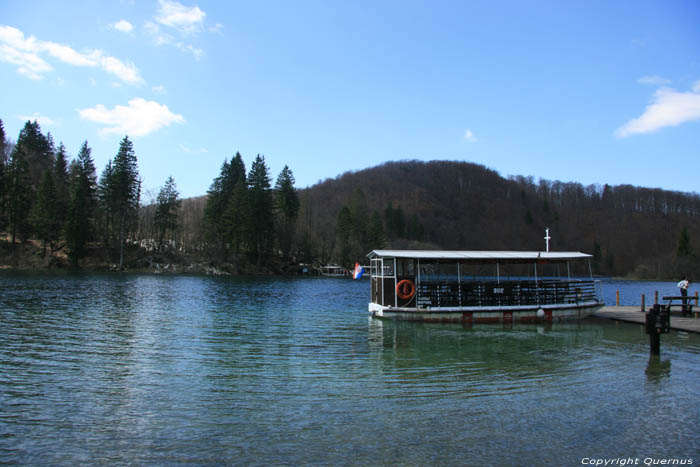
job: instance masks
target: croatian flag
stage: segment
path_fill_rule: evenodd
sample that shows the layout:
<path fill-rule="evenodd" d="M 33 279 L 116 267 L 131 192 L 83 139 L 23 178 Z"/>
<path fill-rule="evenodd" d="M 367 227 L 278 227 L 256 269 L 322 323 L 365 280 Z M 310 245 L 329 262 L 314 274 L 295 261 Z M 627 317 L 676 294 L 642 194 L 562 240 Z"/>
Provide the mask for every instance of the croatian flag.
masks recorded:
<path fill-rule="evenodd" d="M 353 279 L 360 279 L 362 276 L 364 272 L 364 268 L 363 268 L 356 262 L 355 268 L 353 274 Z"/>

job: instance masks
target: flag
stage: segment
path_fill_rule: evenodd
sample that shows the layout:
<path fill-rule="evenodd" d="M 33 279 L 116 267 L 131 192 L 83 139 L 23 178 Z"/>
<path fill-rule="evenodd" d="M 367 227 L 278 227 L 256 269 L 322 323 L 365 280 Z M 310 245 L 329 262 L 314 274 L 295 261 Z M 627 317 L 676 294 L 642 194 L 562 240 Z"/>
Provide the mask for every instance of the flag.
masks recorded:
<path fill-rule="evenodd" d="M 356 262 L 355 268 L 353 274 L 353 279 L 360 279 L 362 276 L 364 272 L 364 268 L 363 268 Z"/>

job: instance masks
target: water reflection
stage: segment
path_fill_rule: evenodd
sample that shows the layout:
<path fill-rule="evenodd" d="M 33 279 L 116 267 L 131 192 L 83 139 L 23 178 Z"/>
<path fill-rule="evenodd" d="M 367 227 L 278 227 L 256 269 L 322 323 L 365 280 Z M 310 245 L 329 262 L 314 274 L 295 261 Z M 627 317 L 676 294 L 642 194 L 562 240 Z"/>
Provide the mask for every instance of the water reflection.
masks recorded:
<path fill-rule="evenodd" d="M 662 360 L 660 356 L 656 355 L 651 355 L 646 370 L 646 374 L 648 382 L 653 383 L 660 383 L 664 379 L 670 377 L 671 371 L 671 361 L 667 359 Z"/>

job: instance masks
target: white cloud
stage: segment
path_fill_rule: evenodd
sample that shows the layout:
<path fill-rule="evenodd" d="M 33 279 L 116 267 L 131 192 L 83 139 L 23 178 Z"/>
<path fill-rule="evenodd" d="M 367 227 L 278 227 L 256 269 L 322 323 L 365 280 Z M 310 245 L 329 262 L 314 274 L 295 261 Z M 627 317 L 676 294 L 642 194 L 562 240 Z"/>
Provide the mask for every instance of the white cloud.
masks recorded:
<path fill-rule="evenodd" d="M 464 140 L 467 142 L 473 143 L 477 141 L 477 139 L 473 134 L 471 130 L 467 128 L 464 135 Z"/>
<path fill-rule="evenodd" d="M 28 116 L 26 115 L 18 116 L 19 120 L 24 122 L 28 121 L 35 121 L 39 123 L 39 124 L 43 126 L 52 125 L 56 123 L 50 118 L 45 116 L 40 115 L 38 112 L 34 112 L 32 115 Z"/>
<path fill-rule="evenodd" d="M 190 53 L 198 60 L 204 55 L 204 51 L 201 49 L 185 43 L 177 39 L 172 35 L 163 31 L 159 25 L 149 21 L 147 21 L 144 26 L 146 32 L 150 35 L 157 46 L 170 45 L 184 52 Z"/>
<path fill-rule="evenodd" d="M 645 76 L 638 79 L 638 82 L 641 84 L 653 85 L 660 86 L 668 84 L 672 81 L 669 80 L 656 75 L 651 76 Z"/>
<path fill-rule="evenodd" d="M 222 35 L 223 25 L 219 23 L 215 24 L 217 25 L 208 28 L 208 30 L 209 32 L 217 34 Z"/>
<path fill-rule="evenodd" d="M 32 79 L 38 80 L 42 78 L 44 74 L 53 70 L 50 64 L 39 55 L 44 53 L 64 63 L 75 66 L 92 67 L 98 67 L 129 84 L 141 84 L 143 80 L 137 67 L 132 64 L 107 55 L 102 51 L 97 49 L 82 53 L 76 51 L 69 46 L 55 42 L 38 40 L 33 36 L 25 37 L 23 32 L 13 27 L 7 26 L 0 26 L 0 60 L 13 64 L 18 66 L 18 72 Z"/>
<path fill-rule="evenodd" d="M 92 108 L 78 110 L 81 117 L 86 120 L 102 124 L 106 126 L 101 132 L 107 134 L 125 134 L 133 136 L 144 136 L 174 123 L 184 123 L 185 119 L 181 115 L 172 113 L 166 105 L 153 101 L 147 101 L 142 98 L 135 98 L 129 101 L 128 106 L 117 105 L 112 109 L 108 109 L 103 105 L 99 104 Z"/>
<path fill-rule="evenodd" d="M 121 20 L 113 24 L 112 26 L 115 30 L 126 33 L 133 31 L 133 25 L 129 22 L 123 19 L 121 19 Z"/>
<path fill-rule="evenodd" d="M 43 75 L 53 69 L 50 64 L 34 53 L 22 52 L 6 44 L 0 44 L 0 60 L 17 66 L 17 72 L 33 80 L 38 80 L 42 79 Z"/>
<path fill-rule="evenodd" d="M 143 82 L 138 69 L 133 63 L 125 63 L 111 56 L 104 56 L 106 57 L 101 57 L 100 62 L 102 69 L 115 75 L 123 81 L 129 84 L 138 84 Z"/>
<path fill-rule="evenodd" d="M 159 9 L 155 18 L 158 23 L 167 26 L 172 27 L 186 34 L 191 34 L 201 30 L 206 14 L 198 6 L 191 7 L 187 7 L 177 2 L 168 0 L 159 0 Z"/>
<path fill-rule="evenodd" d="M 159 85 L 157 86 L 152 86 L 152 92 L 153 92 L 160 95 L 164 94 L 167 92 L 164 86 L 163 85 Z"/>
<path fill-rule="evenodd" d="M 680 92 L 670 88 L 664 87 L 657 90 L 651 102 L 640 117 L 631 120 L 614 132 L 618 138 L 622 138 L 637 134 L 650 133 L 664 127 L 675 126 L 691 121 L 700 120 L 700 82 L 695 82 L 692 92 Z"/>

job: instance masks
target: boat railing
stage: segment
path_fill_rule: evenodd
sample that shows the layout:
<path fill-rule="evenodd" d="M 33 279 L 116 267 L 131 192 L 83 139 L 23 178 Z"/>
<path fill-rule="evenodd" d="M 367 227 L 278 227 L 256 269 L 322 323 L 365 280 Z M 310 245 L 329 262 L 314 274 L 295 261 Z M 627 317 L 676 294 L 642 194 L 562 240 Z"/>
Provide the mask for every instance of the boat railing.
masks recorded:
<path fill-rule="evenodd" d="M 457 282 L 446 280 L 422 280 L 417 287 L 417 306 L 443 307 L 488 306 L 512 306 L 562 304 L 573 304 L 581 302 L 598 301 L 599 294 L 599 286 L 592 281 L 586 280 L 577 280 L 565 281 L 553 279 L 542 279 L 544 280 L 486 281 Z"/>

